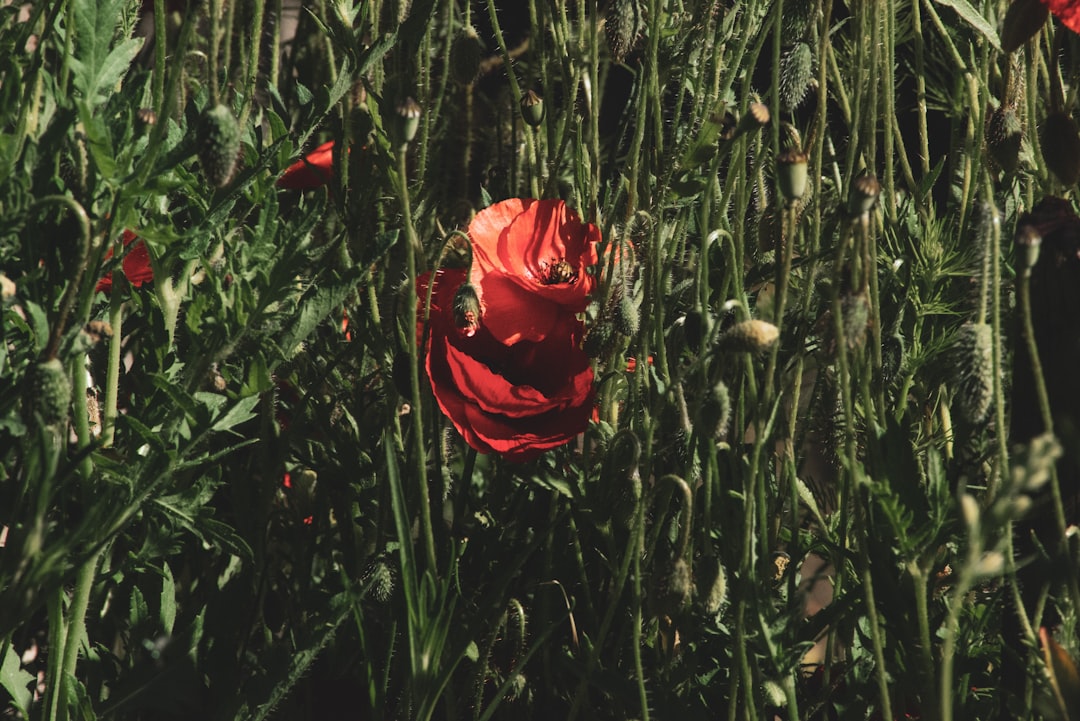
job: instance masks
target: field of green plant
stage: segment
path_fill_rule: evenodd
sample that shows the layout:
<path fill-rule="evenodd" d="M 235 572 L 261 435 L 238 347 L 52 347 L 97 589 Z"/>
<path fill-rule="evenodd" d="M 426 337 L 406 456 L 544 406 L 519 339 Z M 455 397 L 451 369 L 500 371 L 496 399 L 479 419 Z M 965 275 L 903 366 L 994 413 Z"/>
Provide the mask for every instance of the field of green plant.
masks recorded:
<path fill-rule="evenodd" d="M 1080 169 L 1080 6 L 1065 0 L 281 0 L 59 0 L 0 6 L 0 719 L 751 720 L 1080 718 L 1080 573 L 1080 219 L 1075 210 Z"/>

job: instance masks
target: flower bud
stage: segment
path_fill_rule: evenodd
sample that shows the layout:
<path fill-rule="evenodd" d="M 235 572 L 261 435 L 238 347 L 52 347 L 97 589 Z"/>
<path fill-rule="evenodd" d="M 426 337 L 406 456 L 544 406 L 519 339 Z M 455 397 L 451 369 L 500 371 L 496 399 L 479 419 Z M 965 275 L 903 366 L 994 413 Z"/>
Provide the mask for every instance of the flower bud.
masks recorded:
<path fill-rule="evenodd" d="M 871 174 L 862 174 L 855 178 L 850 189 L 848 204 L 848 211 L 851 216 L 858 217 L 872 210 L 880 194 L 881 186 L 875 175 Z"/>
<path fill-rule="evenodd" d="M 995 162 L 1007 173 L 1014 173 L 1018 166 L 1023 137 L 1023 128 L 1014 106 L 999 105 L 991 114 L 987 122 L 986 137 L 987 148 Z"/>
<path fill-rule="evenodd" d="M 65 368 L 59 359 L 52 358 L 37 365 L 33 372 L 32 385 L 32 397 L 33 409 L 46 425 L 55 425 L 67 419 L 72 389 Z"/>
<path fill-rule="evenodd" d="M 804 41 L 799 41 L 781 58 L 779 78 L 779 95 L 781 109 L 787 111 L 795 110 L 803 101 L 814 79 L 813 64 L 813 54 L 810 44 Z"/>
<path fill-rule="evenodd" d="M 723 333 L 718 341 L 718 349 L 725 352 L 745 352 L 755 354 L 763 352 L 772 347 L 779 337 L 779 329 L 771 323 L 759 320 L 748 320 L 736 324 Z"/>
<path fill-rule="evenodd" d="M 960 329 L 952 355 L 956 405 L 961 417 L 973 424 L 980 424 L 986 417 L 992 404 L 993 396 L 993 336 L 992 327 L 987 323 L 965 323 Z"/>
<path fill-rule="evenodd" d="M 479 72 L 483 50 L 479 36 L 473 27 L 469 26 L 462 29 L 453 41 L 450 50 L 450 66 L 451 74 L 456 82 L 462 85 L 469 85 L 474 82 Z"/>
<path fill-rule="evenodd" d="M 539 127 L 543 120 L 545 110 L 542 98 L 535 91 L 528 89 L 522 98 L 520 105 L 523 118 L 526 124 L 534 128 Z"/>
<path fill-rule="evenodd" d="M 1037 228 L 1030 224 L 1025 223 L 1017 228 L 1014 238 L 1014 243 L 1016 247 L 1016 262 L 1017 270 L 1022 276 L 1029 277 L 1039 258 L 1042 239 L 1041 235 Z"/>
<path fill-rule="evenodd" d="M 1055 174 L 1062 183 L 1068 186 L 1075 185 L 1080 178 L 1080 129 L 1075 121 L 1061 110 L 1050 113 L 1043 122 L 1041 137 L 1043 157 L 1047 167 Z"/>
<path fill-rule="evenodd" d="M 720 438 L 725 434 L 730 416 L 731 405 L 728 388 L 723 382 L 719 382 L 707 392 L 702 400 L 698 415 L 699 430 L 702 435 L 709 438 Z"/>
<path fill-rule="evenodd" d="M 454 297 L 452 310 L 455 325 L 468 336 L 474 335 L 480 325 L 481 313 L 480 301 L 475 288 L 471 283 L 467 282 L 461 285 Z"/>
<path fill-rule="evenodd" d="M 613 348 L 614 334 L 614 330 L 611 323 L 606 321 L 599 321 L 590 328 L 586 337 L 583 343 L 583 350 L 590 358 L 599 358 Z"/>
<path fill-rule="evenodd" d="M 726 599 L 727 589 L 727 581 L 724 569 L 718 558 L 710 553 L 695 564 L 698 580 L 697 586 L 701 594 L 701 603 L 707 614 L 715 616 L 721 609 Z"/>
<path fill-rule="evenodd" d="M 1002 26 L 1000 38 L 1002 50 L 1006 53 L 1011 53 L 1015 51 L 1035 36 L 1045 23 L 1049 15 L 1049 7 L 1040 0 L 1014 0 L 1007 10 Z"/>
<path fill-rule="evenodd" d="M 609 5 L 605 26 L 609 49 L 613 58 L 616 63 L 621 63 L 637 43 L 643 26 L 640 0 L 613 0 Z"/>
<path fill-rule="evenodd" d="M 777 157 L 777 176 L 779 188 L 781 193 L 789 206 L 805 195 L 808 183 L 808 156 L 805 152 L 793 148 L 780 153 Z"/>
<path fill-rule="evenodd" d="M 207 178 L 215 187 L 222 188 L 230 183 L 236 171 L 238 157 L 240 150 L 240 129 L 236 119 L 229 108 L 221 103 L 202 112 L 198 128 L 199 154 L 200 163 Z"/>
<path fill-rule="evenodd" d="M 639 329 L 640 323 L 640 318 L 638 308 L 634 303 L 628 292 L 624 290 L 621 295 L 614 309 L 612 320 L 615 329 L 621 334 L 628 337 L 632 337 L 636 335 Z"/>
<path fill-rule="evenodd" d="M 980 524 L 980 509 L 978 503 L 974 497 L 968 493 L 961 494 L 960 502 L 962 514 L 965 524 L 971 533 L 975 533 L 978 529 Z"/>
<path fill-rule="evenodd" d="M 396 106 L 395 128 L 395 141 L 402 150 L 415 138 L 419 127 L 419 122 L 422 112 L 420 105 L 411 96 L 406 98 Z"/>
<path fill-rule="evenodd" d="M 661 575 L 653 589 L 653 607 L 656 615 L 662 617 L 666 616 L 670 617 L 679 614 L 686 606 L 690 599 L 692 588 L 692 579 L 689 565 L 680 557 L 673 562 Z"/>

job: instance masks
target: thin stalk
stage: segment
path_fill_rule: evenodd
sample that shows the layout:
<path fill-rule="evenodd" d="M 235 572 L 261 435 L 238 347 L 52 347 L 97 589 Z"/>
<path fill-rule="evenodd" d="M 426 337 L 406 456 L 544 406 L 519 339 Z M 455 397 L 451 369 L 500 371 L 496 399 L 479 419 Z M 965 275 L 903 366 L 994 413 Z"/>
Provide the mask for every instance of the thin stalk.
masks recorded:
<path fill-rule="evenodd" d="M 239 128 L 246 128 L 249 117 L 254 103 L 256 87 L 258 76 L 260 51 L 262 44 L 264 13 L 266 0 L 252 0 L 254 12 L 252 20 L 247 74 L 244 85 L 243 105 L 238 121 Z"/>
<path fill-rule="evenodd" d="M 101 441 L 103 447 L 111 447 L 115 439 L 115 428 L 118 415 L 118 390 L 122 340 L 123 299 L 127 292 L 128 285 L 121 269 L 114 270 L 113 285 L 110 296 L 109 319 L 113 334 L 109 341 L 107 371 L 105 387 L 105 402 L 102 417 L 102 426 Z M 120 258 L 122 251 L 122 240 L 118 239 L 114 245 L 114 258 Z"/>
<path fill-rule="evenodd" d="M 420 358 L 416 332 L 417 324 L 417 303 L 412 300 L 416 298 L 417 254 L 422 248 L 416 234 L 412 219 L 410 198 L 408 189 L 407 146 L 402 146 L 398 151 L 398 168 L 402 211 L 406 237 L 406 257 L 408 280 L 406 323 L 406 335 L 409 358 L 410 408 L 415 453 L 414 458 L 420 503 L 420 526 L 426 561 L 433 572 L 437 567 L 429 496 L 422 415 L 422 398 L 420 390 L 419 369 Z"/>
<path fill-rule="evenodd" d="M 52 682 L 59 684 L 58 695 L 61 699 L 55 718 L 59 721 L 66 721 L 68 714 L 68 708 L 66 704 L 68 679 L 74 676 L 76 668 L 80 643 L 85 633 L 85 619 L 96 571 L 97 564 L 102 552 L 98 550 L 87 559 L 80 568 L 76 577 L 74 590 L 67 620 L 67 635 L 63 648 L 63 658 L 61 675 Z"/>

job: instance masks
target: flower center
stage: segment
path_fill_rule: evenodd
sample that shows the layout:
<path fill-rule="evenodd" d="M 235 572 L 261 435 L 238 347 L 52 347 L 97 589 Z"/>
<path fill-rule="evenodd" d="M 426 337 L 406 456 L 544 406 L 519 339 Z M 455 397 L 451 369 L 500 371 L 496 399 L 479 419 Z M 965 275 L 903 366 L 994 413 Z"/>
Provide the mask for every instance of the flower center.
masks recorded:
<path fill-rule="evenodd" d="M 565 258 L 562 258 L 541 264 L 540 282 L 544 285 L 550 285 L 564 283 L 574 283 L 577 279 L 578 273 Z"/>

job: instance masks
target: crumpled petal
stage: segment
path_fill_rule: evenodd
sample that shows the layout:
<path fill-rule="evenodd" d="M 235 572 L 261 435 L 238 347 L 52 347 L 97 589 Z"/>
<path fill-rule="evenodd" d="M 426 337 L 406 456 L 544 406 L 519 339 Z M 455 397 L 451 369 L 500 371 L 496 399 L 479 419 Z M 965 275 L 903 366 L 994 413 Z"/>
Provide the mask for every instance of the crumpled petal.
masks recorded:
<path fill-rule="evenodd" d="M 1063 24 L 1074 32 L 1080 33 L 1080 0 L 1043 0 L 1044 4 L 1049 8 L 1052 14 L 1060 20 Z"/>

